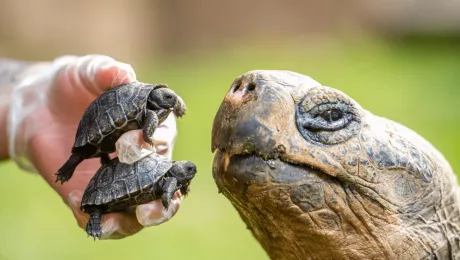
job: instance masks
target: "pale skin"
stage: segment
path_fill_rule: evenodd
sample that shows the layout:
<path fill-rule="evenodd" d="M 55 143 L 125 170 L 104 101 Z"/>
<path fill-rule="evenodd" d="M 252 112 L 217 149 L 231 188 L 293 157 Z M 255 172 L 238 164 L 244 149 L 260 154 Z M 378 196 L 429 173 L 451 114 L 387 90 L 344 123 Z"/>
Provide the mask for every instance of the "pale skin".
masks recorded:
<path fill-rule="evenodd" d="M 25 144 L 31 161 L 36 170 L 48 183 L 71 209 L 79 226 L 84 229 L 89 216 L 80 211 L 81 196 L 88 182 L 100 166 L 100 159 L 85 160 L 77 169 L 73 179 L 63 185 L 55 182 L 57 169 L 68 159 L 80 118 L 87 106 L 100 94 L 114 86 L 136 80 L 131 67 L 114 60 L 109 66 L 93 67 L 94 75 L 87 75 L 83 73 L 75 73 L 74 67 L 69 66 L 57 72 L 55 79 L 50 84 L 49 90 L 46 95 L 48 99 L 47 105 L 34 112 L 30 121 L 39 120 L 40 129 L 32 134 Z M 179 209 L 182 197 L 180 192 L 176 192 L 168 212 L 164 210 L 160 200 L 140 206 L 133 213 L 112 213 L 104 216 L 102 226 L 103 238 L 115 239 L 122 238 L 137 233 L 146 226 L 157 225 L 169 220 Z M 0 160 L 6 160 L 10 158 L 8 147 L 7 124 L 7 117 L 10 107 L 10 97 L 12 89 L 18 85 L 25 76 L 43 72 L 51 68 L 51 62 L 31 63 L 7 59 L 0 59 Z M 165 140 L 158 138 L 154 144 L 160 154 L 168 153 L 170 138 Z M 168 131 L 172 131 L 167 124 L 158 129 L 158 136 L 168 135 Z M 141 137 L 143 132 L 139 131 L 137 134 Z"/>

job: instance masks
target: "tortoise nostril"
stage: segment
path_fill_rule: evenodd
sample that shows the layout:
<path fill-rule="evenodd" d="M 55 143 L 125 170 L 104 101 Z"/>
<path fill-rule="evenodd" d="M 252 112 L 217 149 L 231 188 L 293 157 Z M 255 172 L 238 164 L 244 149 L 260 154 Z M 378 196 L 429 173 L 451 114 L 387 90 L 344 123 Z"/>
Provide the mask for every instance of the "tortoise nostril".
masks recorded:
<path fill-rule="evenodd" d="M 232 92 L 235 93 L 241 86 L 241 84 L 239 83 L 234 86 L 236 87 L 234 87 Z"/>
<path fill-rule="evenodd" d="M 255 83 L 252 83 L 252 82 L 248 84 L 246 88 L 247 91 L 254 91 L 256 87 Z"/>
<path fill-rule="evenodd" d="M 248 101 L 253 98 L 254 98 L 256 92 L 254 91 L 259 88 L 261 87 L 255 83 L 251 82 L 248 82 L 240 81 L 238 82 L 234 82 L 231 87 L 227 93 L 226 98 L 229 100 L 233 100 L 233 102 Z"/>

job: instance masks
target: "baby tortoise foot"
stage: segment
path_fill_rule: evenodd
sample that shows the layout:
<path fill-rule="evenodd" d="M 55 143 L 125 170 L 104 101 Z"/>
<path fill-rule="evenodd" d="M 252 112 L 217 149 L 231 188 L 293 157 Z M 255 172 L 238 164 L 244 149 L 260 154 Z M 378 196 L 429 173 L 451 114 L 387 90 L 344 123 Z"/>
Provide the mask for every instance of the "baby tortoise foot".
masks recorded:
<path fill-rule="evenodd" d="M 100 157 L 100 161 L 102 165 L 111 163 L 111 160 L 109 155 L 107 154 L 102 154 Z"/>
<path fill-rule="evenodd" d="M 102 234 L 101 229 L 102 217 L 100 213 L 101 212 L 96 212 L 92 213 L 86 227 L 86 231 L 89 237 L 90 236 L 92 236 L 95 241 L 97 237 L 98 238 L 100 239 Z"/>
<path fill-rule="evenodd" d="M 80 163 L 84 160 L 84 156 L 81 155 L 76 153 L 73 153 L 63 166 L 61 167 L 55 175 L 56 175 L 56 182 L 61 182 L 61 184 L 62 184 L 67 181 L 72 177 L 75 170 L 79 164 Z"/>

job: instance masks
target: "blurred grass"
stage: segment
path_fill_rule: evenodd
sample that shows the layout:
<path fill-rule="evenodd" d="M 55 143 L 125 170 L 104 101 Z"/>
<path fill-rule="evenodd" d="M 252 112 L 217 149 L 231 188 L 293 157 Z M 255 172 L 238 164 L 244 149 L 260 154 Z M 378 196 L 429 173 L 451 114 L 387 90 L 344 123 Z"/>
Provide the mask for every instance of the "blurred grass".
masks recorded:
<path fill-rule="evenodd" d="M 320 44 L 261 42 L 247 43 L 243 46 L 229 48 L 223 52 L 206 52 L 180 55 L 166 60 L 152 60 L 151 64 L 137 68 L 139 79 L 143 81 L 167 83 L 183 97 L 189 107 L 189 113 L 178 121 L 179 135 L 177 139 L 174 158 L 194 161 L 198 166 L 199 173 L 193 183 L 191 193 L 176 216 L 163 225 L 146 229 L 134 236 L 122 240 L 94 242 L 76 224 L 71 213 L 43 180 L 37 176 L 21 172 L 10 162 L 0 164 L 2 175 L 0 194 L 3 203 L 0 209 L 0 259 L 172 259 L 267 259 L 266 255 L 247 229 L 232 206 L 222 195 L 218 195 L 211 173 L 212 155 L 210 149 L 210 138 L 212 121 L 219 105 L 234 78 L 245 71 L 255 69 L 287 69 L 309 75 L 323 84 L 342 90 L 375 114 L 395 120 L 413 129 L 427 139 L 445 155 L 456 171 L 460 172 L 458 130 L 460 126 L 460 117 L 457 108 L 460 102 L 460 44 L 441 40 L 428 43 L 423 40 L 390 43 L 376 40 L 356 40 Z"/>

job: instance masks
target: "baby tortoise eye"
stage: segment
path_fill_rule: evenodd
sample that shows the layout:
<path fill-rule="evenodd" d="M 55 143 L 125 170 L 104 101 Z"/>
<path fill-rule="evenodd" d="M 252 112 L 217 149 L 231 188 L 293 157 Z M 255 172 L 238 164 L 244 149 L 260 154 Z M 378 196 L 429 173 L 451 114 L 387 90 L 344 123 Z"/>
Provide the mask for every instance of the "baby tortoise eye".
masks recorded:
<path fill-rule="evenodd" d="M 320 115 L 325 121 L 326 121 L 331 123 L 337 121 L 341 120 L 344 116 L 344 115 L 343 111 L 336 109 L 330 109 L 325 111 Z"/>

